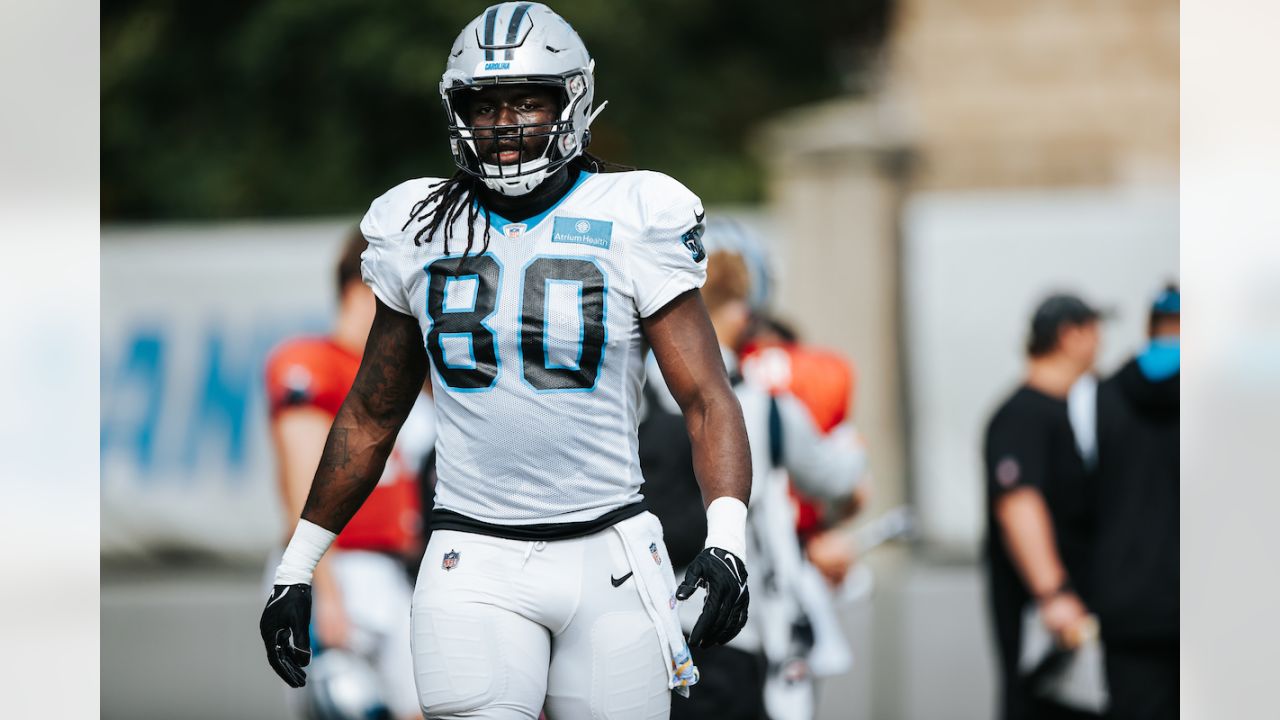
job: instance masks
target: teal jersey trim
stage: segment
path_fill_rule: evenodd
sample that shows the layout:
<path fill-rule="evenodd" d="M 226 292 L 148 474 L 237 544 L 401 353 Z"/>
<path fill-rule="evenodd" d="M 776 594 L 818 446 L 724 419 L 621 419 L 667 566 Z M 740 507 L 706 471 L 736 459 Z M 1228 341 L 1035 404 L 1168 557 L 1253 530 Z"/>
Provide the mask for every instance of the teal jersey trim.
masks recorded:
<path fill-rule="evenodd" d="M 494 211 L 490 210 L 491 227 L 501 235 L 505 235 L 506 226 L 512 224 L 522 224 L 526 226 L 525 233 L 532 231 L 537 225 L 548 217 L 588 179 L 595 174 L 584 170 L 580 170 L 578 178 L 564 195 L 545 211 L 518 223 L 509 220 Z"/>

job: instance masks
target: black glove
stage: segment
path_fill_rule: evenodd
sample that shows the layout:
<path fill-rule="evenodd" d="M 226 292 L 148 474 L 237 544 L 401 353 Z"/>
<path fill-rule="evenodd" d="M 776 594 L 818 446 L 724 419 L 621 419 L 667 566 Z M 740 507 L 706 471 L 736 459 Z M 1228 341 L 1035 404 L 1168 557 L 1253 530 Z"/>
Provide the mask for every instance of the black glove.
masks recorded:
<path fill-rule="evenodd" d="M 682 601 L 690 598 L 698 587 L 705 587 L 707 591 L 704 607 L 689 637 L 691 647 L 708 647 L 727 643 L 739 633 L 747 621 L 749 598 L 746 568 L 741 559 L 724 549 L 712 547 L 703 549 L 690 564 L 683 581 L 676 591 L 676 597 Z"/>
<path fill-rule="evenodd" d="M 311 611 L 311 586 L 307 584 L 275 585 L 260 620 L 260 631 L 265 645 L 268 661 L 277 674 L 290 686 L 296 688 L 305 686 L 306 674 L 301 668 L 309 664 L 311 657 L 309 630 Z"/>

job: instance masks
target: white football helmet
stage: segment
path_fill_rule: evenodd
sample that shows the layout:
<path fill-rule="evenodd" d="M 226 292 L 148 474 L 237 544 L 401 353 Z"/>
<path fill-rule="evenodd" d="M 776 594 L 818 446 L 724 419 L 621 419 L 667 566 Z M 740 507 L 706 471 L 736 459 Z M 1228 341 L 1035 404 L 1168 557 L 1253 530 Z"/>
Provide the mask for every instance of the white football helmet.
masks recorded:
<path fill-rule="evenodd" d="M 452 47 L 439 88 L 447 117 L 452 155 L 459 169 L 482 180 L 491 190 L 513 196 L 524 195 L 583 152 L 589 141 L 589 125 L 604 105 L 593 111 L 594 63 L 580 37 L 564 19 L 542 3 L 506 2 L 489 8 L 465 26 Z M 514 164 L 503 165 L 481 162 L 475 143 L 475 130 L 461 115 L 465 94 L 495 84 L 543 84 L 555 87 L 561 95 L 562 109 L 558 120 L 543 124 L 522 124 L 485 127 L 483 131 L 514 135 L 521 145 L 522 159 Z M 526 162 L 523 158 L 523 146 L 528 138 L 550 137 L 542 156 Z"/>
<path fill-rule="evenodd" d="M 774 272 L 768 245 L 750 224 L 721 214 L 707 220 L 705 224 L 705 231 L 700 240 L 707 255 L 717 252 L 729 252 L 739 255 L 745 263 L 750 276 L 750 291 L 748 302 L 753 310 L 763 310 L 768 306 L 774 286 Z"/>
<path fill-rule="evenodd" d="M 306 720 L 391 720 L 392 716 L 382 700 L 379 679 L 369 662 L 359 655 L 339 649 L 326 649 L 317 653 L 310 667 L 304 694 L 304 708 Z"/>

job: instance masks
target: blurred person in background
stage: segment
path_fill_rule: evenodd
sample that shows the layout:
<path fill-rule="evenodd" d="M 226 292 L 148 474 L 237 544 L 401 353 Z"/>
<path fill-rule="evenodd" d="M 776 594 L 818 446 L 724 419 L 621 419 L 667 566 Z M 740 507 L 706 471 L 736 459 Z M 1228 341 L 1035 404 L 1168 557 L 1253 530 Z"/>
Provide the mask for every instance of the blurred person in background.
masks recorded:
<path fill-rule="evenodd" d="M 695 655 L 702 675 L 697 690 L 686 700 L 673 701 L 672 718 L 812 718 L 814 710 L 812 677 L 805 662 L 813 643 L 812 628 L 805 617 L 810 604 L 825 599 L 802 597 L 814 587 L 803 585 L 804 560 L 796 534 L 788 478 L 815 498 L 846 501 L 855 493 L 864 493 L 866 453 L 851 427 L 824 437 L 801 402 L 785 391 L 772 391 L 740 376 L 735 350 L 743 343 L 753 314 L 749 301 L 752 274 L 744 257 L 729 249 L 709 252 L 704 298 L 742 409 L 750 442 L 754 475 L 748 517 L 748 552 L 756 569 L 751 581 L 755 609 L 742 633 L 724 647 L 701 650 Z M 688 436 L 681 437 L 678 407 L 664 383 L 660 366 L 650 361 L 645 391 L 646 403 L 640 438 L 640 458 L 646 482 L 644 488 L 663 524 L 676 566 L 691 561 L 699 530 L 689 506 L 697 507 Z M 732 223 L 708 223 L 707 247 L 733 247 L 719 233 L 732 233 Z M 680 609 L 686 630 L 696 621 L 696 606 L 686 604 Z"/>
<path fill-rule="evenodd" d="M 743 376 L 775 393 L 788 392 L 804 404 L 821 433 L 845 432 L 852 419 L 851 411 L 856 393 L 857 372 L 852 362 L 834 351 L 802 343 L 793 328 L 775 317 L 759 311 L 753 319 L 752 327 L 740 353 Z M 833 588 L 841 584 L 857 560 L 857 550 L 847 529 L 836 527 L 847 523 L 866 507 L 870 483 L 862 483 L 851 496 L 835 502 L 807 496 L 792 484 L 790 492 L 796 511 L 796 530 L 807 558 Z"/>
<path fill-rule="evenodd" d="M 1061 647 L 1079 646 L 1093 621 L 1089 610 L 1093 532 L 1093 489 L 1069 419 L 1067 398 L 1074 384 L 1094 367 L 1099 341 L 1099 312 L 1073 295 L 1053 295 L 1042 302 L 1032 316 L 1026 374 L 1020 387 L 998 407 L 986 430 L 984 452 L 987 479 L 988 513 L 986 552 L 989 568 L 989 589 L 999 657 L 1000 717 L 1009 720 L 1028 718 L 1092 717 L 1039 696 L 1018 670 L 1022 655 L 1024 610 L 1033 602 L 1040 620 Z"/>
<path fill-rule="evenodd" d="M 1155 299 L 1149 314 L 1149 340 L 1144 349 L 1099 386 L 1097 395 L 1098 439 L 1098 528 L 1093 607 L 1100 620 L 1106 655 L 1106 672 L 1110 694 L 1110 718 L 1138 720 L 1178 717 L 1179 688 L 1179 546 L 1180 294 L 1177 286 L 1169 286 Z"/>
<path fill-rule="evenodd" d="M 315 682 L 301 702 L 305 717 L 327 720 L 343 701 L 332 694 L 333 683 L 375 684 L 361 695 L 364 708 L 386 707 L 398 718 L 420 718 L 408 638 L 411 591 L 404 563 L 422 551 L 416 469 L 434 441 L 429 401 L 419 402 L 370 498 L 336 538 L 334 551 L 316 566 L 313 582 L 315 608 L 313 644 L 319 653 L 316 666 L 332 664 L 335 670 L 321 672 L 325 682 Z M 277 459 L 279 485 L 288 539 L 302 510 L 333 420 L 355 377 L 374 314 L 375 296 L 361 280 L 360 258 L 368 242 L 354 229 L 342 246 L 337 265 L 338 312 L 330 335 L 290 339 L 274 349 L 266 364 L 266 381 L 272 442 Z"/>
<path fill-rule="evenodd" d="M 746 433 L 699 289 L 705 278 L 704 211 L 699 198 L 674 179 L 649 171 L 618 171 L 586 153 L 594 107 L 594 63 L 573 27 L 544 4 L 510 2 L 490 7 L 465 26 L 450 51 L 439 87 L 457 171 L 450 177 L 409 179 L 373 202 L 360 227 L 370 244 L 362 259 L 362 275 L 377 297 L 373 323 L 354 385 L 338 412 L 298 525 L 282 560 L 259 625 L 268 662 L 288 685 L 304 685 L 312 570 L 377 482 L 393 440 L 429 372 L 439 431 L 431 537 L 412 601 L 412 648 L 421 709 L 429 718 L 534 718 L 543 707 L 555 720 L 667 717 L 673 690 L 687 693 L 698 677 L 689 650 L 722 644 L 736 637 L 747 617 L 746 519 L 752 469 Z M 646 344 L 651 347 L 686 420 L 706 515 L 706 539 L 677 587 L 658 520 L 645 510 L 636 451 L 636 426 Z M 686 643 L 675 607 L 702 589 L 707 599 Z"/>

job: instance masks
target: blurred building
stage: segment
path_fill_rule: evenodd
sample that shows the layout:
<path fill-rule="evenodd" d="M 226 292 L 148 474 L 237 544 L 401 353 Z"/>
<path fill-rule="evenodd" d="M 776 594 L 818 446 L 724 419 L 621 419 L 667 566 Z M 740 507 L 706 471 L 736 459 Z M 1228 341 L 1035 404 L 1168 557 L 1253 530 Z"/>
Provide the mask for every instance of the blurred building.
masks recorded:
<path fill-rule="evenodd" d="M 890 49 L 885 88 L 894 93 L 916 127 L 915 145 L 922 159 L 912 185 L 921 190 L 1063 187 L 1176 186 L 1178 177 L 1179 119 L 1179 6 L 1170 0 L 1123 0 L 1112 2 L 980 0 L 961 4 L 932 0 L 904 0 L 899 7 L 898 29 Z"/>
<path fill-rule="evenodd" d="M 1069 3 L 1052 0 L 985 0 L 961 4 L 932 0 L 901 1 L 882 63 L 874 78 L 858 80 L 875 88 L 867 97 L 834 100 L 772 118 L 757 134 L 756 150 L 769 168 L 769 206 L 786 251 L 780 281 L 781 304 L 812 338 L 837 345 L 857 358 L 864 377 L 859 414 L 880 453 L 878 466 L 885 503 L 901 502 L 907 491 L 894 480 L 905 475 L 907 408 L 904 348 L 905 296 L 901 281 L 914 270 L 906 254 L 914 205 L 942 198 L 995 197 L 1079 198 L 1082 194 L 1146 199 L 1175 196 L 1178 179 L 1178 4 L 1169 0 Z M 1176 259 L 1176 235 L 1166 238 L 1164 264 Z"/>

